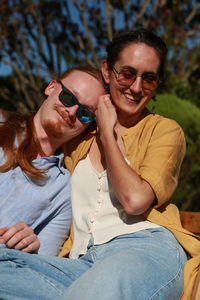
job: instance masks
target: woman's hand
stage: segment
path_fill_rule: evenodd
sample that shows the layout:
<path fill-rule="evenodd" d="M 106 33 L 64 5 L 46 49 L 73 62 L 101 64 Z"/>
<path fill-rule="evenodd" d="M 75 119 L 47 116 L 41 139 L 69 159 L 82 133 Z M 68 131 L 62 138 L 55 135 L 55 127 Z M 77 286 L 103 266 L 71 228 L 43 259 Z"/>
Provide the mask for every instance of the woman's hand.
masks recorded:
<path fill-rule="evenodd" d="M 35 252 L 39 249 L 40 245 L 39 239 L 38 238 L 35 234 L 32 228 L 30 227 L 26 224 L 22 222 L 21 222 L 9 227 L 0 228 L 0 243 L 4 243 L 8 248 L 11 248 L 25 252 Z"/>
<path fill-rule="evenodd" d="M 113 133 L 117 120 L 117 116 L 115 108 L 112 103 L 110 99 L 110 95 L 108 94 L 107 94 L 100 97 L 99 103 L 95 113 L 96 117 L 96 121 L 101 133 L 106 133 L 111 132 Z"/>

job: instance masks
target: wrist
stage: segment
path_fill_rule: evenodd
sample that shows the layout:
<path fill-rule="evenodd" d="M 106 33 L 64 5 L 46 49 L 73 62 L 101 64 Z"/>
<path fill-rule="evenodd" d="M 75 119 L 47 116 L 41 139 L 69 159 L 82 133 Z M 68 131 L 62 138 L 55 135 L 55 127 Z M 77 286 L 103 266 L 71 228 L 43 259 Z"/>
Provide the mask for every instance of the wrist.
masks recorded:
<path fill-rule="evenodd" d="M 100 130 L 100 139 L 102 143 L 103 144 L 108 145 L 106 144 L 112 141 L 112 140 L 116 140 L 115 137 L 115 133 L 113 129 L 111 130 L 103 131 L 101 132 Z"/>

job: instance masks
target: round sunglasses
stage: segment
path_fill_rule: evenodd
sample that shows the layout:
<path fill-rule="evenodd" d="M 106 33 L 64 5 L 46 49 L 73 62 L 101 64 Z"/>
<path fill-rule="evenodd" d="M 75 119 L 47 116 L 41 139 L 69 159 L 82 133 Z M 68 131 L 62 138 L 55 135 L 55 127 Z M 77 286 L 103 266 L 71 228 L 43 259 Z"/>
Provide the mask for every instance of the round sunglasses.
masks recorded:
<path fill-rule="evenodd" d="M 154 90 L 157 86 L 159 82 L 159 78 L 157 74 L 152 72 L 146 72 L 141 75 L 137 75 L 137 74 L 135 71 L 127 69 L 122 69 L 121 71 L 117 71 L 113 66 L 113 72 L 115 75 L 116 79 L 120 85 L 127 87 L 131 86 L 135 81 L 137 77 L 141 77 L 142 79 L 142 81 L 143 87 L 149 90 Z"/>
<path fill-rule="evenodd" d="M 61 84 L 62 90 L 59 95 L 59 99 L 64 106 L 69 107 L 73 107 L 71 106 L 77 105 L 79 106 L 77 111 L 76 113 L 76 117 L 84 124 L 88 124 L 92 122 L 95 119 L 95 115 L 88 109 L 88 107 L 80 103 L 76 97 L 65 87 L 61 81 L 57 81 Z"/>

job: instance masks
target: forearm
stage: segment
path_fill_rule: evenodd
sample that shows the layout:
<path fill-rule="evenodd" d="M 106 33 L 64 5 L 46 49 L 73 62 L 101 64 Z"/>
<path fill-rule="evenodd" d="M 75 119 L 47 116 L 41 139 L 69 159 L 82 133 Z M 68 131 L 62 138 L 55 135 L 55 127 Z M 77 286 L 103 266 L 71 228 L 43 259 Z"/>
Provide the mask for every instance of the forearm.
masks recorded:
<path fill-rule="evenodd" d="M 103 146 L 106 162 L 108 175 L 111 183 L 114 189 L 116 195 L 118 199 L 128 214 L 133 214 L 137 215 L 142 213 L 149 208 L 152 203 L 156 200 L 155 195 L 150 185 L 144 180 L 129 166 L 124 157 L 122 153 L 112 132 L 107 131 L 101 134 L 101 141 Z"/>
<path fill-rule="evenodd" d="M 100 138 L 103 147 L 108 175 L 117 197 L 127 213 L 136 215 L 141 214 L 150 207 L 150 206 L 156 199 L 154 192 L 150 185 L 137 174 L 126 162 L 122 152 L 123 150 L 123 143 L 121 140 L 121 130 L 119 126 L 120 133 L 118 131 L 118 143 L 115 138 L 115 133 L 117 122 L 117 116 L 116 111 L 109 98 L 109 95 L 104 96 L 99 103 L 96 113 L 96 120 L 99 128 Z"/>
<path fill-rule="evenodd" d="M 38 235 L 41 245 L 39 250 L 38 253 L 41 254 L 56 256 L 60 252 L 62 245 L 64 241 L 68 237 L 71 224 L 72 220 L 71 218 L 71 214 L 68 207 L 68 209 L 63 209 L 63 211 L 61 212 L 51 220 L 44 227 L 40 232 Z M 37 232 L 37 227 L 36 230 Z"/>

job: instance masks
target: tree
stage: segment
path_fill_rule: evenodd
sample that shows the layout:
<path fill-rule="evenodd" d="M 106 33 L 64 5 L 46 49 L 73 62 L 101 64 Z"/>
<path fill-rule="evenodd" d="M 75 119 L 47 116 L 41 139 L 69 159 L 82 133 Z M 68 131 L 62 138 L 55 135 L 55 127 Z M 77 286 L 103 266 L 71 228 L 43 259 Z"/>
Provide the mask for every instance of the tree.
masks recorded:
<path fill-rule="evenodd" d="M 193 93 L 193 101 L 195 92 L 197 99 L 200 94 L 200 89 L 198 84 L 199 72 L 199 47 L 198 42 L 200 26 L 198 21 L 199 13 L 198 1 L 176 0 L 145 0 L 141 1 L 129 0 L 101 0 L 97 1 L 77 0 L 70 1 L 62 0 L 1 0 L 0 7 L 0 63 L 9 65 L 12 71 L 11 80 L 16 96 L 14 107 L 21 110 L 35 110 L 40 102 L 43 83 L 61 72 L 68 67 L 82 63 L 99 66 L 108 40 L 112 39 L 113 35 L 120 30 L 134 28 L 142 26 L 153 30 L 164 38 L 169 46 L 168 69 L 167 83 L 165 89 L 171 92 L 175 92 L 179 95 L 189 97 Z M 0 91 L 4 101 L 11 101 L 12 95 L 9 89 L 5 90 L 1 83 Z"/>

